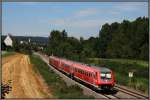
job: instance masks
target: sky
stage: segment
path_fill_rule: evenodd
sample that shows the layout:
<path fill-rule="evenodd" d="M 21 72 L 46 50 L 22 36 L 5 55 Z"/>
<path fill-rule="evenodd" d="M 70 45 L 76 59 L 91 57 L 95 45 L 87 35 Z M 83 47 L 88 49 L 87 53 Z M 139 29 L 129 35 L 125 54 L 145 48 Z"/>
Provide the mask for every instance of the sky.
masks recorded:
<path fill-rule="evenodd" d="M 69 36 L 73 36 L 77 38 L 82 37 L 86 39 L 92 36 L 94 37 L 98 36 L 100 30 L 103 24 L 108 23 L 110 24 L 114 22 L 121 22 L 124 20 L 128 20 L 132 21 L 141 16 L 148 16 L 148 3 L 146 2 L 89 2 L 91 3 L 85 2 L 34 2 L 3 2 L 2 5 L 2 34 L 5 35 L 9 33 L 13 35 L 22 36 L 40 36 L 45 37 L 49 36 L 50 32 L 53 30 L 58 30 L 62 31 L 64 28 L 67 32 Z"/>

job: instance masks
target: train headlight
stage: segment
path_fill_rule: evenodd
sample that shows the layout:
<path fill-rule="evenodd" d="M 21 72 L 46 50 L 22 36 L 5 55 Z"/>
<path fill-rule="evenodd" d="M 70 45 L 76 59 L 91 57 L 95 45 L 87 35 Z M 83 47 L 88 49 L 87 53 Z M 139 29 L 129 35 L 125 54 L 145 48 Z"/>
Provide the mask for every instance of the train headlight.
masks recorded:
<path fill-rule="evenodd" d="M 111 74 L 109 73 L 107 73 L 106 76 L 106 78 L 111 78 Z"/>
<path fill-rule="evenodd" d="M 105 77 L 105 73 L 101 73 L 101 77 Z"/>

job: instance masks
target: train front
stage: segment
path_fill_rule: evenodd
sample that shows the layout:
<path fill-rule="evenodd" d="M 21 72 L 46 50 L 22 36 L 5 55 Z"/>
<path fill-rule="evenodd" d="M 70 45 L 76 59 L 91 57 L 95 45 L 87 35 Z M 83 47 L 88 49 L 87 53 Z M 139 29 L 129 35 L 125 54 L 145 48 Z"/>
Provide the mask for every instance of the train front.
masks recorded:
<path fill-rule="evenodd" d="M 101 89 L 105 90 L 109 90 L 113 88 L 115 84 L 115 80 L 113 72 L 109 69 L 105 68 L 101 68 L 99 72 L 99 73 L 98 77 L 99 75 L 98 79 L 99 77 L 98 82 L 98 87 Z"/>

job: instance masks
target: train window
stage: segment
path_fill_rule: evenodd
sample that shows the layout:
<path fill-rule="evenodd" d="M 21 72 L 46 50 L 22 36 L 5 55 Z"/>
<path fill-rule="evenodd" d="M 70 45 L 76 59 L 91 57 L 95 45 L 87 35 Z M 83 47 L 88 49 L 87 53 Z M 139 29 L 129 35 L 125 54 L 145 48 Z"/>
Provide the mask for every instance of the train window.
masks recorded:
<path fill-rule="evenodd" d="M 93 77 L 93 73 L 91 73 L 91 77 Z"/>
<path fill-rule="evenodd" d="M 65 67 L 69 67 L 69 65 L 65 64 L 64 65 Z"/>

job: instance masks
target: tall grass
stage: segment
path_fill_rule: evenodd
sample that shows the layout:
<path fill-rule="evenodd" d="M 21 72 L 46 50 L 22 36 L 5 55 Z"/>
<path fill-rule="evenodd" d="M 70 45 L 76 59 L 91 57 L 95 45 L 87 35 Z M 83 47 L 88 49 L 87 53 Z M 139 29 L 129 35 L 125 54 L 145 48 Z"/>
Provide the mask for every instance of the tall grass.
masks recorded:
<path fill-rule="evenodd" d="M 40 73 L 45 81 L 48 85 L 51 90 L 52 94 L 55 97 L 53 98 L 65 99 L 63 98 L 67 99 L 66 98 L 72 99 L 91 98 L 95 98 L 91 96 L 87 96 L 83 94 L 83 90 L 78 86 L 77 85 L 67 86 L 67 85 L 63 80 L 61 77 L 56 74 L 55 73 L 54 71 L 50 69 L 46 63 L 41 60 L 38 56 L 32 55 L 30 57 L 31 61 L 34 65 L 34 69 Z"/>
<path fill-rule="evenodd" d="M 140 64 L 138 64 L 138 61 L 133 63 L 125 61 L 124 63 L 123 60 L 119 61 L 121 60 L 116 61 L 115 59 L 115 61 L 111 59 L 88 59 L 84 61 L 86 62 L 85 63 L 95 64 L 102 67 L 106 67 L 109 68 L 114 71 L 116 80 L 116 83 L 119 84 L 130 87 L 137 90 L 141 90 L 139 91 L 146 93 L 144 94 L 148 94 L 148 88 L 149 72 L 149 68 L 144 65 Z M 133 77 L 131 80 L 128 76 L 129 71 L 130 72 L 135 72 L 133 73 Z"/>

